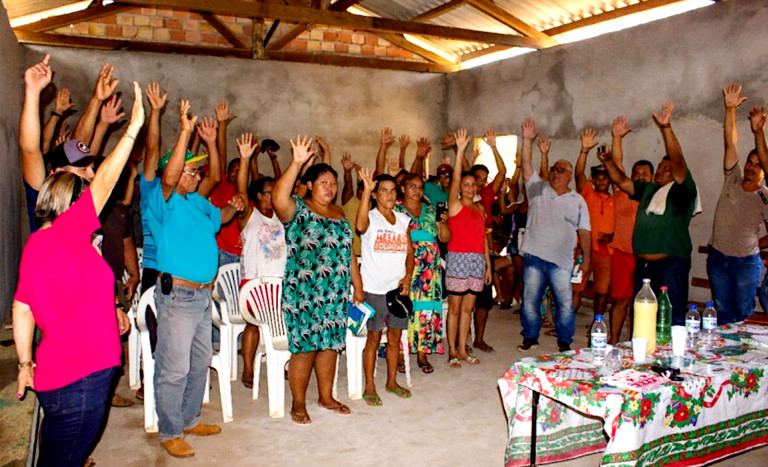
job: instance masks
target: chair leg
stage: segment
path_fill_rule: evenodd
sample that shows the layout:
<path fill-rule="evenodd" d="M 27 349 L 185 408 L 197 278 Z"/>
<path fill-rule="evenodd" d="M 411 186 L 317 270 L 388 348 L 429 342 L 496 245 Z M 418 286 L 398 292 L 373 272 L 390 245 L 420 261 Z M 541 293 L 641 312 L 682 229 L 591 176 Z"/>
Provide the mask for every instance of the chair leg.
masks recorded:
<path fill-rule="evenodd" d="M 151 355 L 149 357 L 145 357 L 145 362 L 143 367 L 144 371 L 144 428 L 146 433 L 158 433 L 157 416 L 155 409 L 154 376 L 154 361 Z"/>
<path fill-rule="evenodd" d="M 252 399 L 254 400 L 258 399 L 259 395 L 260 375 L 261 371 L 262 359 L 264 355 L 263 352 L 257 351 L 254 360 L 253 364 L 254 372 L 253 384 L 252 395 Z"/>
<path fill-rule="evenodd" d="M 237 381 L 238 369 L 238 349 L 237 340 L 239 333 L 235 330 L 234 326 L 231 326 L 230 347 L 230 381 Z"/>
<path fill-rule="evenodd" d="M 278 356 L 273 352 L 267 352 L 267 362 L 269 402 L 269 410 L 271 418 L 280 418 L 284 417 L 284 402 L 281 407 L 281 393 L 280 388 L 282 385 L 284 391 L 283 371 Z"/>
<path fill-rule="evenodd" d="M 408 388 L 412 387 L 411 375 L 410 366 L 410 351 L 408 339 L 408 335 L 407 330 L 403 330 L 401 334 L 401 344 L 403 348 L 404 364 L 406 373 L 406 384 Z"/>
<path fill-rule="evenodd" d="M 363 372 L 362 353 L 365 342 L 365 338 L 355 336 L 348 332 L 347 337 L 347 347 L 346 351 L 347 365 L 348 389 L 348 396 L 350 400 L 358 400 L 362 399 L 363 389 Z"/>
<path fill-rule="evenodd" d="M 336 362 L 334 378 L 332 392 L 332 397 L 336 400 L 338 400 L 338 392 L 337 388 L 338 376 L 340 357 L 340 354 L 341 353 L 337 354 L 337 360 Z"/>
<path fill-rule="evenodd" d="M 219 382 L 220 397 L 222 409 L 223 420 L 224 424 L 233 421 L 233 412 L 231 394 L 231 381 L 229 378 L 230 372 L 228 355 L 219 355 L 219 361 L 220 366 L 217 370 L 217 375 Z M 227 330 L 223 333 L 223 337 L 220 348 L 231 349 L 230 341 L 231 331 Z"/>
<path fill-rule="evenodd" d="M 210 368 L 209 368 L 207 373 L 206 384 L 205 383 L 203 402 L 205 404 L 209 403 L 210 399 Z"/>

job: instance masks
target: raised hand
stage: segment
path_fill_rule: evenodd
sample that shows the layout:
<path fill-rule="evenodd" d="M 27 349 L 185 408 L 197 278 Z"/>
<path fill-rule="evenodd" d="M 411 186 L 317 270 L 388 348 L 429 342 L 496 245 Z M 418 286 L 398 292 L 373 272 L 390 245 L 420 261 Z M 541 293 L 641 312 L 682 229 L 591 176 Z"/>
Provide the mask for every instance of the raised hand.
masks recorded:
<path fill-rule="evenodd" d="M 534 120 L 530 118 L 526 118 L 522 123 L 521 127 L 522 129 L 523 139 L 526 140 L 532 141 L 536 138 L 537 134 L 536 128 Z"/>
<path fill-rule="evenodd" d="M 484 135 L 485 142 L 491 147 L 496 147 L 496 133 L 494 128 L 489 127 L 485 130 Z"/>
<path fill-rule="evenodd" d="M 131 136 L 136 136 L 143 125 L 145 120 L 145 116 L 144 109 L 142 91 L 139 83 L 135 81 L 133 82 L 134 94 L 134 101 L 130 119 L 127 130 L 135 130 L 135 133 Z"/>
<path fill-rule="evenodd" d="M 246 205 L 244 200 L 239 194 L 235 194 L 228 202 L 228 205 L 233 207 L 236 211 L 242 211 L 245 209 Z"/>
<path fill-rule="evenodd" d="M 147 85 L 146 90 L 146 94 L 152 110 L 160 110 L 165 105 L 168 94 L 167 92 L 161 95 L 161 90 L 159 84 L 154 82 Z"/>
<path fill-rule="evenodd" d="M 59 113 L 57 114 L 62 115 L 67 111 L 73 108 L 74 104 L 71 100 L 70 91 L 66 88 L 62 88 L 56 93 L 56 97 L 54 105 L 54 112 Z"/>
<path fill-rule="evenodd" d="M 214 109 L 215 109 L 216 120 L 219 122 L 227 122 L 232 119 L 236 118 L 236 114 L 229 112 L 229 105 L 226 99 L 219 100 Z"/>
<path fill-rule="evenodd" d="M 373 180 L 373 171 L 367 168 L 361 167 L 358 170 L 358 174 L 359 180 L 363 181 L 364 187 L 364 191 L 369 193 L 373 192 L 375 186 L 375 182 Z"/>
<path fill-rule="evenodd" d="M 99 73 L 97 82 L 94 91 L 94 97 L 99 100 L 104 101 L 110 97 L 119 83 L 119 79 L 112 79 L 112 75 L 115 69 L 106 62 L 102 67 Z"/>
<path fill-rule="evenodd" d="M 460 128 L 452 135 L 455 141 L 459 151 L 465 150 L 469 143 L 469 137 L 466 128 Z"/>
<path fill-rule="evenodd" d="M 245 132 L 240 135 L 236 142 L 241 159 L 249 159 L 254 153 L 259 146 L 258 140 L 254 137 L 252 133 Z"/>
<path fill-rule="evenodd" d="M 390 176 L 395 177 L 399 173 L 401 169 L 400 163 L 398 157 L 387 158 L 387 172 Z"/>
<path fill-rule="evenodd" d="M 586 128 L 580 133 L 580 137 L 581 141 L 582 151 L 588 151 L 595 147 L 598 143 L 595 138 L 596 136 L 596 131 L 591 128 Z"/>
<path fill-rule="evenodd" d="M 545 135 L 541 135 L 537 140 L 536 142 L 539 149 L 541 153 L 549 153 L 551 146 L 551 142 L 547 136 Z"/>
<path fill-rule="evenodd" d="M 211 117 L 203 117 L 197 125 L 197 131 L 201 138 L 207 144 L 211 144 L 215 143 L 216 139 L 216 131 L 217 123 L 215 119 Z"/>
<path fill-rule="evenodd" d="M 635 129 L 628 126 L 628 121 L 627 117 L 623 116 L 619 116 L 614 119 L 612 126 L 612 137 L 622 138 L 628 133 Z"/>
<path fill-rule="evenodd" d="M 33 91 L 40 92 L 51 82 L 52 76 L 52 71 L 49 65 L 50 55 L 47 53 L 41 62 L 28 68 L 24 74 L 25 89 Z"/>
<path fill-rule="evenodd" d="M 613 159 L 612 150 L 611 146 L 607 144 L 603 144 L 601 147 L 603 148 L 602 152 L 598 150 L 597 156 L 599 160 L 603 163 L 604 163 Z"/>
<path fill-rule="evenodd" d="M 193 132 L 198 117 L 195 115 L 188 116 L 190 105 L 189 101 L 181 98 L 180 105 L 180 130 L 184 131 Z"/>
<path fill-rule="evenodd" d="M 417 142 L 417 157 L 426 157 L 430 153 L 431 149 L 431 144 L 427 138 L 421 137 Z"/>
<path fill-rule="evenodd" d="M 393 131 L 390 127 L 386 127 L 381 130 L 380 141 L 381 145 L 384 145 L 389 146 L 394 140 L 395 139 Z"/>
<path fill-rule="evenodd" d="M 351 155 L 348 153 L 344 153 L 341 158 L 343 167 L 345 171 L 348 171 L 353 169 L 355 164 L 352 160 Z"/>
<path fill-rule="evenodd" d="M 751 129 L 753 133 L 760 130 L 764 130 L 766 123 L 766 105 L 764 104 L 761 106 L 763 107 L 755 106 L 750 110 L 749 117 L 751 125 Z"/>
<path fill-rule="evenodd" d="M 405 135 L 401 135 L 398 139 L 401 151 L 407 148 L 411 141 L 409 136 Z"/>
<path fill-rule="evenodd" d="M 449 133 L 442 135 L 440 140 L 442 149 L 448 149 L 452 148 L 456 146 L 456 142 L 453 134 Z"/>
<path fill-rule="evenodd" d="M 666 102 L 663 106 L 660 114 L 653 113 L 653 118 L 656 124 L 661 128 L 670 127 L 672 115 L 674 107 L 674 104 L 672 100 Z"/>
<path fill-rule="evenodd" d="M 313 140 L 308 135 L 300 136 L 302 135 L 297 135 L 296 141 L 290 140 L 293 161 L 301 165 L 305 164 L 314 154 L 314 150 L 311 149 Z"/>
<path fill-rule="evenodd" d="M 121 109 L 122 99 L 117 95 L 115 95 L 102 105 L 100 112 L 100 117 L 101 121 L 108 124 L 112 124 L 120 120 L 125 114 Z"/>
<path fill-rule="evenodd" d="M 731 84 L 722 90 L 723 94 L 724 104 L 726 108 L 735 108 L 742 104 L 748 98 L 745 96 L 741 96 L 742 86 L 735 83 L 731 83 Z"/>
<path fill-rule="evenodd" d="M 319 136 L 315 136 L 315 140 L 318 146 L 320 155 L 321 154 L 326 154 L 330 153 L 330 147 L 326 140 L 323 138 Z"/>
<path fill-rule="evenodd" d="M 67 141 L 71 138 L 72 133 L 66 120 L 64 120 L 61 125 L 56 139 L 52 147 L 54 148 L 63 143 Z"/>

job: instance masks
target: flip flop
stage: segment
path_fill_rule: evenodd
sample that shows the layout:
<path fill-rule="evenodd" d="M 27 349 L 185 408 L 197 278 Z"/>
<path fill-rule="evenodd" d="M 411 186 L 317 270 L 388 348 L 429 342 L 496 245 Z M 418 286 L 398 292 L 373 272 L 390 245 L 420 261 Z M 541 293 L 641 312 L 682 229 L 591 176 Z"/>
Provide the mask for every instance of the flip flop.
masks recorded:
<path fill-rule="evenodd" d="M 326 409 L 343 416 L 347 416 L 351 414 L 351 411 L 349 407 L 343 404 L 339 403 L 333 406 L 328 406 L 318 403 L 319 407 Z"/>
<path fill-rule="evenodd" d="M 405 374 L 406 372 L 405 364 L 403 363 L 398 363 L 397 366 L 397 370 L 400 374 L 401 373 Z"/>
<path fill-rule="evenodd" d="M 302 414 L 297 413 L 291 410 L 290 415 L 293 422 L 300 426 L 307 426 L 311 425 L 311 420 L 307 411 Z"/>
<path fill-rule="evenodd" d="M 401 398 L 405 398 L 406 399 L 411 397 L 412 395 L 410 391 L 406 388 L 400 387 L 396 387 L 398 388 L 391 390 L 393 389 L 384 388 L 387 393 L 393 394 Z"/>
<path fill-rule="evenodd" d="M 420 362 L 417 361 L 418 367 L 421 368 L 423 373 L 428 374 L 433 373 L 434 369 L 432 365 L 428 362 L 424 363 Z"/>
<path fill-rule="evenodd" d="M 478 365 L 480 362 L 481 361 L 477 358 L 471 355 L 464 360 L 471 365 Z"/>
<path fill-rule="evenodd" d="M 455 357 L 454 357 L 450 359 L 449 359 L 448 363 L 451 368 L 461 368 L 461 362 L 459 358 Z"/>
<path fill-rule="evenodd" d="M 373 395 L 363 394 L 362 398 L 367 405 L 372 406 L 382 406 L 382 401 L 379 395 Z"/>

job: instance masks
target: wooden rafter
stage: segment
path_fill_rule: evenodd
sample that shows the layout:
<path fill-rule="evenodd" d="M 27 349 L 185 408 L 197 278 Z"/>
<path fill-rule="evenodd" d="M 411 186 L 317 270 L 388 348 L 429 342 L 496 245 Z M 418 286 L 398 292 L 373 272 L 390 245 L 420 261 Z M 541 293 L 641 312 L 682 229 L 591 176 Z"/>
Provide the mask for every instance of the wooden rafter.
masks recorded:
<path fill-rule="evenodd" d="M 302 23 L 296 25 L 289 31 L 269 45 L 266 49 L 272 51 L 281 49 L 302 33 L 307 30 L 308 24 L 306 23 Z M 352 6 L 360 2 L 360 0 L 340 0 L 329 6 L 329 11 L 339 11 L 341 12 L 345 11 Z"/>
<path fill-rule="evenodd" d="M 217 18 L 213 14 L 205 12 L 198 12 L 208 23 L 230 42 L 230 44 L 236 48 L 244 49 L 248 47 L 237 37 L 235 33 L 231 30 Z"/>
<path fill-rule="evenodd" d="M 356 15 L 343 12 L 337 12 L 269 3 L 251 3 L 239 0 L 220 0 L 216 2 L 210 2 L 206 0 L 119 0 L 123 3 L 146 6 L 152 6 L 199 11 L 205 11 L 216 14 L 227 14 L 245 17 L 259 17 L 306 23 L 312 23 L 344 27 L 375 32 L 422 35 L 454 40 L 536 48 L 542 48 L 547 46 L 542 40 L 531 38 L 422 23 Z"/>
<path fill-rule="evenodd" d="M 526 36 L 540 39 L 550 45 L 555 45 L 556 41 L 552 40 L 549 36 L 536 29 L 527 23 L 521 20 L 504 9 L 488 0 L 467 0 L 467 3 L 476 9 L 490 16 L 500 22 Z"/>
<path fill-rule="evenodd" d="M 426 22 L 448 12 L 465 4 L 467 0 L 451 0 L 443 4 L 419 15 L 413 18 L 412 17 L 412 21 L 422 22 Z"/>
<path fill-rule="evenodd" d="M 72 4 L 76 3 L 80 0 L 3 0 L 3 5 L 7 12 L 8 16 L 11 20 L 29 15 L 51 10 L 57 8 L 63 7 Z"/>
<path fill-rule="evenodd" d="M 459 68 L 456 63 L 438 54 L 423 48 L 410 42 L 401 35 L 384 33 L 378 33 L 376 35 L 399 47 L 412 52 L 432 62 L 444 65 L 453 69 L 453 71 L 458 71 Z"/>
<path fill-rule="evenodd" d="M 492 46 L 479 50 L 463 54 L 460 57 L 459 62 L 463 63 L 473 59 L 485 56 L 494 53 L 509 49 L 512 47 L 504 46 Z"/>
<path fill-rule="evenodd" d="M 77 23 L 86 21 L 90 21 L 121 12 L 134 7 L 125 5 L 112 4 L 105 6 L 93 6 L 81 11 L 71 13 L 43 19 L 39 21 L 20 26 L 14 29 L 34 32 L 42 32 Z"/>
<path fill-rule="evenodd" d="M 592 25 L 636 13 L 653 9 L 680 2 L 686 0 L 646 0 L 635 4 L 602 13 L 543 31 L 547 36 L 555 36 L 573 30 Z"/>

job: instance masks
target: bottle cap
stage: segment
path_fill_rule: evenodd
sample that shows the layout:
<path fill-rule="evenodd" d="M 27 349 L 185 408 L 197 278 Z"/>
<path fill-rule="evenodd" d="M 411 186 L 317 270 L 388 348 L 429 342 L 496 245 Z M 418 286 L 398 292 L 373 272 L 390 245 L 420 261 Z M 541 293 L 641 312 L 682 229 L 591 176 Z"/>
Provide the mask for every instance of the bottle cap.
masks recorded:
<path fill-rule="evenodd" d="M 668 291 L 668 287 L 666 286 L 662 286 L 660 289 L 661 291 L 666 292 Z"/>
<path fill-rule="evenodd" d="M 705 307 L 710 308 L 714 308 L 714 303 L 712 301 L 708 301 L 707 303 L 706 301 Z"/>
<path fill-rule="evenodd" d="M 646 283 L 650 283 L 651 279 L 649 278 L 644 278 L 643 281 L 644 285 Z"/>
<path fill-rule="evenodd" d="M 690 304 L 689 307 L 690 310 L 698 310 L 698 308 L 696 304 Z"/>
<path fill-rule="evenodd" d="M 600 314 L 599 314 L 595 316 L 595 321 L 602 321 L 604 320 L 604 316 Z"/>

